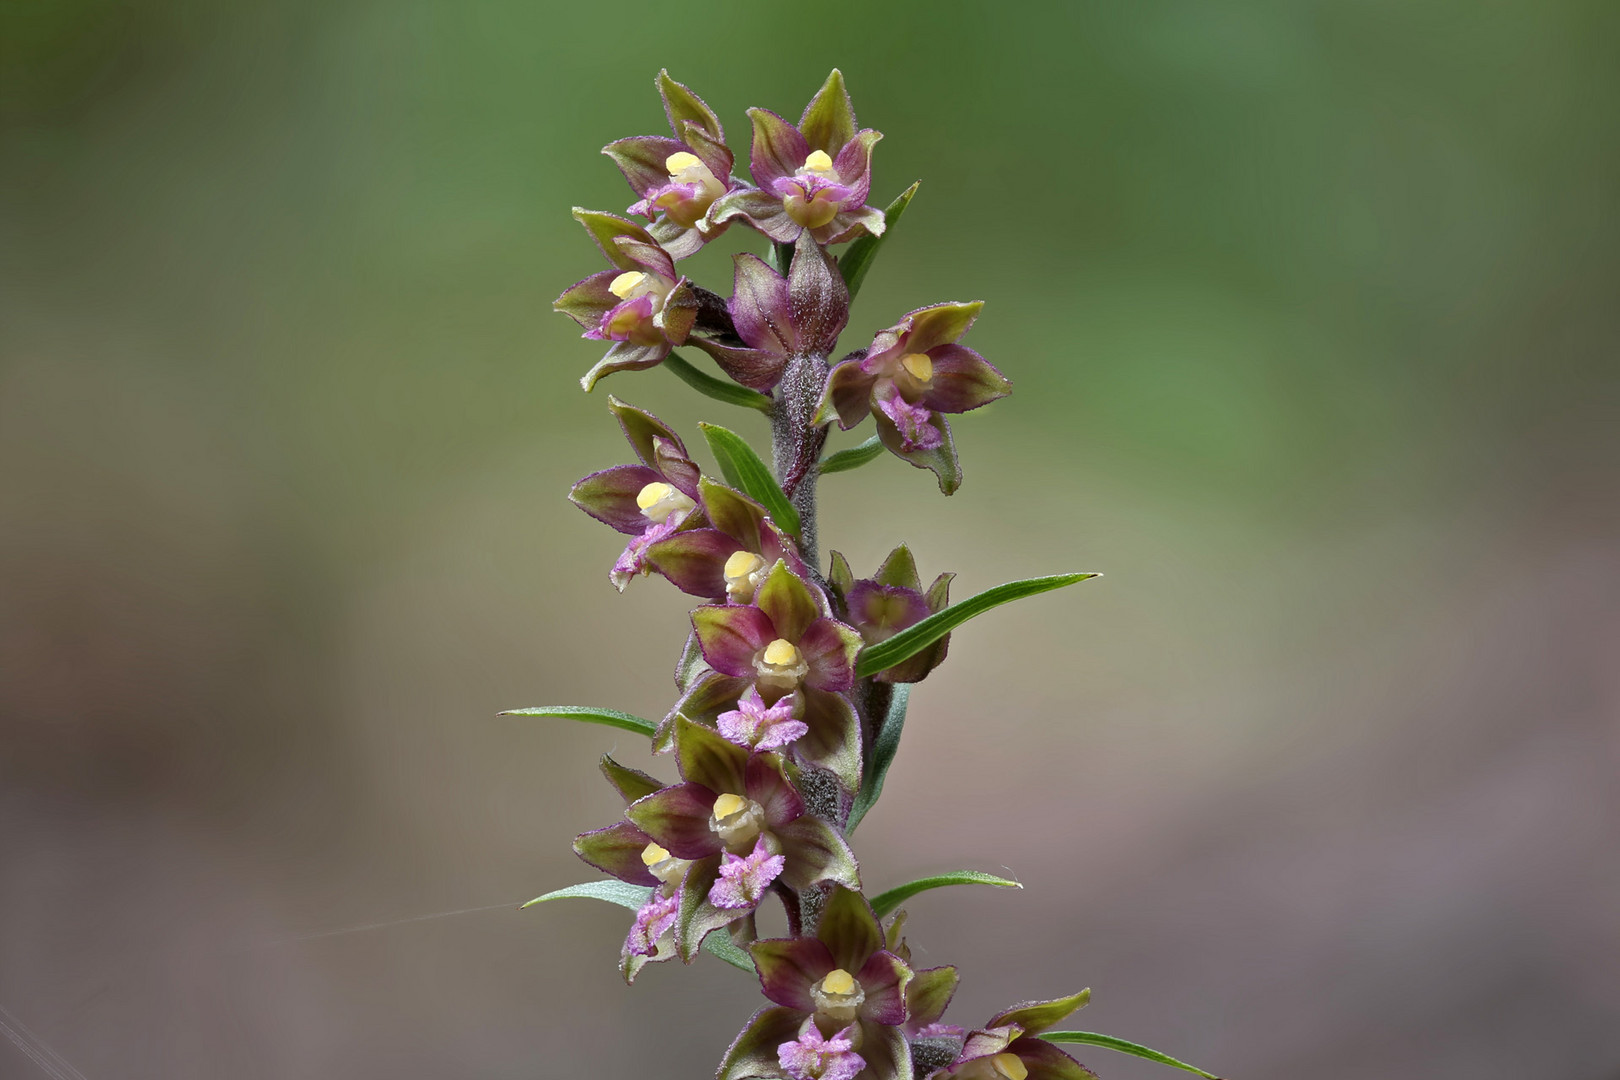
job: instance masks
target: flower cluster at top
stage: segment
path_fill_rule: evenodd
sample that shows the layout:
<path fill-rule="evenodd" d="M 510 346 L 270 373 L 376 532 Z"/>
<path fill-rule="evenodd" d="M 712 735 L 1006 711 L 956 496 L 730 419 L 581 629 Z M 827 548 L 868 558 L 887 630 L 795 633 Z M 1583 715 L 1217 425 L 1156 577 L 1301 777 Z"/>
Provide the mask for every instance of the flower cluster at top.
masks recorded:
<path fill-rule="evenodd" d="M 848 836 L 880 792 L 911 690 L 946 658 L 952 617 L 949 573 L 924 586 L 911 551 L 901 544 L 866 578 L 835 551 L 823 570 L 814 545 L 817 478 L 880 457 L 882 448 L 935 474 L 948 495 L 962 476 L 947 415 L 975 409 L 1010 393 L 1008 380 L 962 340 L 983 306 L 979 302 L 940 302 L 911 311 L 853 353 L 833 359 L 855 289 L 916 187 L 883 211 L 868 204 L 877 131 L 859 128 L 841 75 L 835 70 L 795 123 L 756 107 L 747 179 L 738 178 L 719 118 L 697 95 L 662 72 L 657 80 L 671 134 L 623 138 L 605 147 L 636 197 L 623 215 L 575 209 L 608 265 L 565 291 L 555 304 L 608 350 L 581 380 L 587 390 L 607 374 L 671 363 L 686 382 L 715 399 L 758 409 L 772 420 L 772 468 L 726 428 L 703 427 L 722 475 L 707 475 L 675 431 L 646 410 L 608 398 L 635 460 L 585 476 L 570 492 L 576 506 L 628 538 L 609 575 L 621 591 L 636 576 L 656 574 L 702 603 L 690 612 L 690 636 L 675 669 L 677 700 L 658 723 L 609 712 L 583 717 L 647 732 L 655 752 L 673 757 L 673 784 L 605 757 L 601 768 L 626 805 L 620 819 L 575 839 L 577 855 L 612 878 L 547 895 L 591 895 L 635 909 L 619 960 L 627 982 L 650 964 L 707 950 L 755 974 L 768 1004 L 750 1019 L 720 1063 L 719 1080 L 773 1077 L 788 1080 L 1083 1080 L 1094 1075 L 1041 1034 L 1086 1001 L 1088 992 L 1016 1006 L 971 1029 L 942 1022 L 958 980 L 954 967 L 915 968 L 901 929 L 906 915 L 888 893 L 869 901 Z M 768 259 L 737 254 L 729 299 L 691 282 L 676 265 L 737 224 L 769 239 Z M 831 423 L 852 429 L 870 415 L 878 430 L 862 447 L 822 456 Z M 788 936 L 759 939 L 754 912 L 769 901 L 782 905 Z M 732 382 L 701 373 L 671 352 L 684 344 L 703 350 Z M 1017 884 L 983 875 L 934 880 Z"/>

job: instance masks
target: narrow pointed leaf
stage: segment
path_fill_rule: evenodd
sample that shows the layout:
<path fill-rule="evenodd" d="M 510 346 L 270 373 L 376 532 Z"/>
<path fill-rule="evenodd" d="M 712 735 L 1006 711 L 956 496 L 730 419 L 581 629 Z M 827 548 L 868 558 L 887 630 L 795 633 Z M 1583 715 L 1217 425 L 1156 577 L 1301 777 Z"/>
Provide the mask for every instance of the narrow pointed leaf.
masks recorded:
<path fill-rule="evenodd" d="M 557 899 L 574 898 L 596 899 L 615 904 L 635 912 L 646 902 L 652 891 L 652 887 L 635 885 L 615 880 L 589 882 L 552 891 L 535 898 L 520 906 L 525 909 L 535 905 Z"/>
<path fill-rule="evenodd" d="M 894 688 L 889 711 L 879 729 L 871 756 L 868 775 L 864 776 L 860 789 L 855 796 L 845 830 L 846 835 L 852 835 L 856 827 L 881 795 L 884 779 L 897 751 L 906 716 L 910 690 L 909 684 L 898 684 Z"/>
<path fill-rule="evenodd" d="M 763 505 L 778 526 L 796 537 L 801 527 L 799 516 L 764 463 L 744 439 L 726 428 L 701 422 L 700 427 L 728 483 L 744 492 Z"/>
<path fill-rule="evenodd" d="M 656 731 L 657 725 L 650 721 L 630 714 L 608 709 L 579 706 L 543 706 L 506 710 L 497 715 L 506 716 L 536 716 L 568 719 L 614 727 L 651 737 Z"/>
<path fill-rule="evenodd" d="M 865 235 L 852 242 L 839 261 L 840 270 L 845 281 L 851 300 L 853 300 L 881 246 L 892 231 L 920 186 L 919 180 L 896 198 L 884 211 L 885 227 L 881 235 Z"/>
<path fill-rule="evenodd" d="M 972 618 L 1002 604 L 1021 598 L 1064 587 L 1099 576 L 1090 572 L 1048 576 L 1022 580 L 999 585 L 944 609 L 886 640 L 863 650 L 858 659 L 857 671 L 858 677 L 868 677 L 902 662 Z"/>
<path fill-rule="evenodd" d="M 756 391 L 711 376 L 676 354 L 672 353 L 664 359 L 663 366 L 672 372 L 690 387 L 709 397 L 726 403 L 754 409 L 767 413 L 771 412 L 773 406 L 770 398 Z"/>
<path fill-rule="evenodd" d="M 1022 889 L 1021 882 L 977 871 L 964 870 L 918 879 L 880 894 L 872 899 L 872 907 L 878 918 L 884 918 L 911 897 L 921 892 L 940 887 L 958 884 L 979 884 Z"/>
<path fill-rule="evenodd" d="M 883 453 L 884 448 L 878 436 L 874 435 L 856 446 L 835 452 L 822 460 L 819 465 L 819 472 L 824 475 L 854 469 L 875 459 Z"/>
<path fill-rule="evenodd" d="M 1075 1043 L 1099 1046 L 1135 1056 L 1193 1073 L 1209 1080 L 1221 1080 L 1215 1075 L 1142 1045 L 1114 1037 L 1097 1033 L 1074 1031 L 1051 1031 L 1041 1034 L 1039 1038 L 1058 1043 Z"/>

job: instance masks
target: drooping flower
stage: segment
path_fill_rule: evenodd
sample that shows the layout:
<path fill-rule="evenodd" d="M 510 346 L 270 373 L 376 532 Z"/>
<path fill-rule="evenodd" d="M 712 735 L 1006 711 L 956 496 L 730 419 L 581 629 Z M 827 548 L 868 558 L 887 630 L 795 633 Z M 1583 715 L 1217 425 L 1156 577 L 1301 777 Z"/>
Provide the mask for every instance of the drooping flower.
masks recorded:
<path fill-rule="evenodd" d="M 768 844 L 766 836 L 762 833 L 756 838 L 754 850 L 745 855 L 723 852 L 718 870 L 718 877 L 708 894 L 708 901 L 717 908 L 729 911 L 748 911 L 756 907 L 762 900 L 766 890 L 781 874 L 785 866 L 785 856 L 774 852 Z"/>
<path fill-rule="evenodd" d="M 790 751 L 799 761 L 832 771 L 851 792 L 860 778 L 860 732 L 856 713 L 845 695 L 854 685 L 854 662 L 863 642 L 856 630 L 832 618 L 826 598 L 781 560 L 770 571 L 751 605 L 704 606 L 692 612 L 695 641 L 707 670 L 695 674 L 663 724 L 666 732 L 677 717 L 713 724 L 721 712 L 730 711 L 751 686 L 768 706 L 792 696 L 794 717 L 806 724 L 807 732 L 791 744 Z"/>
<path fill-rule="evenodd" d="M 852 1080 L 866 1067 L 866 1060 L 853 1050 L 858 1031 L 853 1024 L 830 1036 L 823 1037 L 813 1020 L 805 1020 L 797 1039 L 780 1045 L 777 1050 L 778 1063 L 792 1080 Z"/>
<path fill-rule="evenodd" d="M 756 390 L 767 391 L 776 385 L 793 356 L 828 356 L 849 319 L 849 292 L 833 259 L 806 234 L 797 241 L 786 278 L 752 254 L 738 254 L 734 260 L 734 290 L 727 306 L 736 334 L 748 347 L 738 348 L 711 338 L 694 339 L 733 379 Z"/>
<path fill-rule="evenodd" d="M 718 1080 L 742 1080 L 749 1077 L 777 1076 L 787 1057 L 797 1057 L 806 1044 L 802 1034 L 813 1026 L 820 1040 L 842 1038 L 845 1032 L 864 1061 L 860 1080 L 911 1080 L 911 1059 L 903 1027 L 907 1021 L 907 988 L 914 975 L 902 958 L 884 948 L 884 934 L 864 897 L 847 889 L 834 887 L 828 891 L 814 937 L 767 939 L 749 946 L 765 996 L 775 1004 L 756 1013 L 733 1044 L 719 1068 Z"/>
<path fill-rule="evenodd" d="M 616 371 L 645 369 L 658 365 L 676 345 L 684 344 L 699 314 L 700 301 L 694 289 L 676 270 L 672 258 L 643 227 L 606 213 L 575 208 L 574 215 L 586 228 L 613 268 L 576 282 L 555 301 L 554 308 L 572 318 L 584 329 L 583 338 L 613 342 L 605 356 L 582 377 L 581 384 L 587 392 L 603 377 Z"/>
<path fill-rule="evenodd" d="M 946 495 L 954 491 L 962 479 L 950 429 L 943 414 L 966 412 L 1009 394 L 1012 384 L 977 352 L 957 343 L 978 316 L 983 302 L 940 304 L 914 310 L 894 326 L 877 333 L 869 349 L 846 358 L 832 368 L 817 419 L 827 420 L 835 416 L 846 431 L 871 413 L 885 447 L 912 464 L 935 472 Z"/>
<path fill-rule="evenodd" d="M 783 559 L 796 574 L 807 572 L 794 543 L 770 520 L 764 508 L 751 498 L 706 478 L 699 480 L 699 505 L 710 527 L 683 530 L 646 548 L 646 563 L 685 592 L 719 602 L 751 603 L 772 566 Z"/>
<path fill-rule="evenodd" d="M 609 396 L 609 406 L 642 464 L 617 466 L 591 474 L 578 482 L 570 492 L 570 500 L 591 516 L 632 538 L 611 569 L 610 579 L 621 592 L 636 574 L 657 568 L 648 559 L 652 546 L 705 523 L 698 504 L 700 473 L 676 433 L 651 414 Z"/>
<path fill-rule="evenodd" d="M 677 949 L 682 958 L 690 961 L 705 935 L 740 918 L 756 905 L 765 885 L 776 880 L 797 891 L 828 881 L 859 888 L 857 863 L 844 840 L 828 823 L 806 813 L 803 799 L 790 778 L 791 767 L 778 754 L 754 753 L 730 743 L 713 730 L 679 718 L 675 723 L 674 748 L 683 782 L 644 796 L 626 808 L 627 820 L 676 857 L 692 863 L 681 884 L 683 900 L 674 930 Z M 711 898 L 726 856 L 748 856 L 735 871 L 737 891 L 724 890 L 715 898 L 732 902 L 723 907 Z M 780 869 L 769 860 L 781 856 Z"/>
<path fill-rule="evenodd" d="M 709 211 L 719 197 L 739 186 L 731 174 L 735 158 L 724 143 L 724 132 L 718 117 L 697 95 L 661 70 L 656 81 L 674 137 L 641 136 L 617 140 L 602 149 L 618 166 L 640 198 L 627 212 L 654 219 L 649 231 L 674 259 L 687 258 L 725 230 L 727 224 L 711 221 Z"/>
<path fill-rule="evenodd" d="M 958 1058 L 949 1066 L 929 1074 L 929 1080 L 1097 1080 L 1096 1074 L 1051 1043 L 1036 1036 L 1089 1001 L 1089 990 L 1067 998 L 1025 1003 L 996 1015 L 982 1028 L 970 1031 Z"/>
<path fill-rule="evenodd" d="M 749 169 L 758 188 L 737 189 L 719 198 L 710 212 L 716 224 L 740 216 L 775 242 L 791 243 L 806 231 L 821 245 L 840 243 L 865 233 L 880 235 L 884 228 L 883 211 L 865 204 L 869 193 L 871 151 L 882 135 L 870 129 L 857 130 L 855 114 L 840 72 L 835 68 L 806 108 L 797 127 L 768 109 L 749 109 L 754 131 Z"/>
<path fill-rule="evenodd" d="M 872 579 L 854 579 L 845 557 L 833 551 L 828 583 L 843 602 L 850 623 L 856 627 L 867 645 L 877 644 L 949 605 L 949 586 L 955 574 L 943 573 L 923 592 L 913 556 L 905 544 L 894 549 Z M 950 640 L 949 633 L 906 660 L 873 676 L 877 681 L 893 683 L 919 682 L 944 660 Z"/>
<path fill-rule="evenodd" d="M 756 751 L 780 750 L 808 732 L 807 724 L 793 718 L 794 696 L 783 696 L 773 705 L 766 705 L 757 687 L 751 687 L 737 702 L 737 708 L 720 714 L 717 719 L 717 727 L 722 736 L 739 746 Z"/>

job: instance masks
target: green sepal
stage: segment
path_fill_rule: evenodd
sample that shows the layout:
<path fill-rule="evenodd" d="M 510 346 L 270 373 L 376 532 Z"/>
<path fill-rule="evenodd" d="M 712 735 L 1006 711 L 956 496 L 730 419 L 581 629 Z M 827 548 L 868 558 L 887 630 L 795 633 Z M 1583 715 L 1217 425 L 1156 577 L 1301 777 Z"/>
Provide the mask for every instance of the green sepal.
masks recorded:
<path fill-rule="evenodd" d="M 681 776 L 685 781 L 700 784 L 717 793 L 743 793 L 744 771 L 749 755 L 748 751 L 728 741 L 713 729 L 680 716 L 676 718 L 674 743 Z"/>
<path fill-rule="evenodd" d="M 825 902 L 817 924 L 816 935 L 831 952 L 835 966 L 852 972 L 858 971 L 871 955 L 884 948 L 884 935 L 873 909 L 861 894 L 848 888 L 834 886 L 826 892 Z"/>
<path fill-rule="evenodd" d="M 807 814 L 771 830 L 790 852 L 787 866 L 780 880 L 791 889 L 803 890 L 825 882 L 833 882 L 854 890 L 860 889 L 858 864 L 847 843 L 829 823 Z"/>
<path fill-rule="evenodd" d="M 614 727 L 651 737 L 656 731 L 657 725 L 640 717 L 614 710 L 579 706 L 542 706 L 505 710 L 498 714 L 504 716 L 536 716 L 568 719 Z"/>
<path fill-rule="evenodd" d="M 908 546 L 902 543 L 892 550 L 876 573 L 874 578 L 879 584 L 921 592 L 921 584 L 914 557 L 910 551 Z"/>
<path fill-rule="evenodd" d="M 770 618 L 778 635 L 792 642 L 797 642 L 812 622 L 823 616 L 821 602 L 805 583 L 788 567 L 785 559 L 778 559 L 758 589 L 753 603 Z"/>
<path fill-rule="evenodd" d="M 895 910 L 908 899 L 924 891 L 949 885 L 964 884 L 979 884 L 1022 889 L 1021 882 L 977 871 L 964 870 L 918 879 L 880 894 L 872 899 L 872 908 L 878 918 L 883 918 Z"/>
<path fill-rule="evenodd" d="M 1016 1024 L 1026 1035 L 1037 1035 L 1089 1003 L 1091 992 L 1089 988 L 1064 998 L 1026 1002 L 999 1013 L 988 1021 L 984 1027 L 989 1029 Z"/>
<path fill-rule="evenodd" d="M 1193 1073 L 1209 1080 L 1221 1080 L 1217 1076 L 1145 1046 L 1114 1037 L 1097 1033 L 1074 1031 L 1046 1031 L 1038 1037 L 1056 1043 L 1073 1043 L 1099 1046 Z"/>
<path fill-rule="evenodd" d="M 827 578 L 830 587 L 841 599 L 847 596 L 855 581 L 851 568 L 846 557 L 840 551 L 832 550 L 829 557 L 829 570 Z"/>
<path fill-rule="evenodd" d="M 880 643 L 865 647 L 857 661 L 857 676 L 865 678 L 894 666 L 974 617 L 1004 603 L 1071 585 L 1100 575 L 1092 571 L 1019 580 L 994 587 L 936 613 Z"/>
<path fill-rule="evenodd" d="M 881 246 L 890 235 L 920 186 L 919 180 L 903 192 L 884 211 L 885 227 L 881 234 L 862 236 L 853 241 L 839 260 L 839 266 L 851 299 L 853 300 Z"/>
<path fill-rule="evenodd" d="M 835 156 L 855 135 L 855 114 L 841 72 L 835 68 L 808 104 L 802 116 L 799 128 L 805 140 L 811 148 Z"/>
<path fill-rule="evenodd" d="M 637 242 L 657 248 L 657 243 L 643 227 L 626 219 L 605 212 L 588 210 L 582 207 L 574 207 L 571 214 L 587 231 L 609 262 L 620 270 L 629 271 L 645 269 L 615 242 L 616 237 L 628 237 Z"/>
<path fill-rule="evenodd" d="M 869 768 L 854 799 L 845 830 L 846 835 L 852 835 L 857 826 L 881 795 L 886 774 L 896 754 L 905 721 L 910 690 L 909 684 L 899 684 L 894 687 L 889 710 L 880 725 L 869 762 Z"/>
<path fill-rule="evenodd" d="M 926 969 L 914 970 L 913 978 L 907 988 L 908 1030 L 916 1030 L 938 1021 L 946 1010 L 960 982 L 957 969 L 949 965 Z M 892 944 L 889 951 L 896 951 Z"/>
<path fill-rule="evenodd" d="M 799 535 L 801 524 L 797 510 L 793 507 L 767 467 L 745 440 L 732 431 L 718 425 L 699 423 L 700 428 L 727 482 L 750 496 L 763 505 L 778 526 L 795 537 Z"/>
<path fill-rule="evenodd" d="M 806 1015 L 800 1011 L 779 1006 L 768 1006 L 755 1014 L 734 1041 L 724 1057 L 717 1072 L 717 1080 L 750 1080 L 762 1077 L 781 1077 L 777 1050 L 780 1045 L 795 1039 Z"/>
<path fill-rule="evenodd" d="M 855 469 L 881 456 L 884 449 L 881 439 L 875 434 L 856 446 L 838 451 L 821 460 L 818 467 L 819 473 L 823 475 Z"/>
<path fill-rule="evenodd" d="M 606 778 L 621 795 L 627 804 L 661 789 L 665 786 L 661 781 L 645 772 L 620 764 L 608 755 L 603 755 L 600 762 L 600 768 Z"/>
<path fill-rule="evenodd" d="M 700 98 L 687 87 L 672 78 L 666 69 L 662 69 L 654 82 L 665 104 L 666 114 L 672 129 L 679 134 L 681 122 L 692 122 L 717 141 L 723 139 L 723 132 L 718 117 Z"/>
<path fill-rule="evenodd" d="M 679 904 L 675 928 L 675 940 L 678 954 L 684 963 L 691 963 L 703 942 L 716 930 L 721 929 L 742 914 L 722 911 L 708 902 L 707 895 L 717 879 L 721 856 L 716 855 L 693 863 L 682 879 L 679 892 Z"/>
<path fill-rule="evenodd" d="M 774 407 L 771 399 L 767 396 L 743 386 L 721 380 L 704 372 L 673 352 L 663 360 L 663 366 L 672 372 L 690 387 L 709 397 L 722 402 L 754 409 L 770 415 Z"/>

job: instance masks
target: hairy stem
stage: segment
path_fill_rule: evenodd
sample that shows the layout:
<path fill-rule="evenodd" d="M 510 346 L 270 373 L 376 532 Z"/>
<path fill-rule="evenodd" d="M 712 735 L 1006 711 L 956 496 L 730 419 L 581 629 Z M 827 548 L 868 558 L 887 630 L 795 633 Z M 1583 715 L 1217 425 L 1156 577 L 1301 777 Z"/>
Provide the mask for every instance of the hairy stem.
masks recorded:
<path fill-rule="evenodd" d="M 776 392 L 776 406 L 772 415 L 773 443 L 773 466 L 777 479 L 801 518 L 801 553 L 819 582 L 816 509 L 817 462 L 827 437 L 827 427 L 813 422 L 829 370 L 826 358 L 818 355 L 795 356 L 789 363 Z"/>

